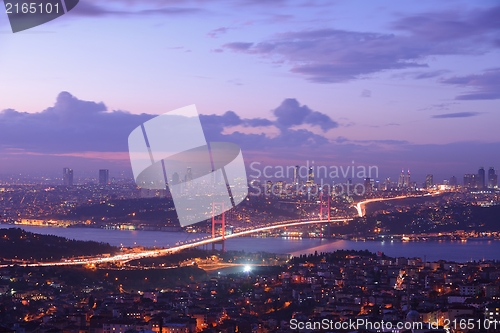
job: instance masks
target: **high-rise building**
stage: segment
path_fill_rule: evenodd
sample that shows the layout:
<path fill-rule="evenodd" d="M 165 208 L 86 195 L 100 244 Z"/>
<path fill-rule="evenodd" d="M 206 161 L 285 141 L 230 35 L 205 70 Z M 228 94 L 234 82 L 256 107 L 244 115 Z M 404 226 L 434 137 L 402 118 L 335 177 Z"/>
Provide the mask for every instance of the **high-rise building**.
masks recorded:
<path fill-rule="evenodd" d="M 498 176 L 496 173 L 494 168 L 492 167 L 491 167 L 488 172 L 488 188 L 493 188 L 497 187 L 498 183 Z"/>
<path fill-rule="evenodd" d="M 404 169 L 402 169 L 400 176 L 399 174 L 398 183 L 398 188 L 403 188 L 405 183 L 405 178 Z"/>
<path fill-rule="evenodd" d="M 298 185 L 299 183 L 299 170 L 300 170 L 299 166 L 295 166 L 294 170 L 293 171 L 293 183 L 294 185 Z"/>
<path fill-rule="evenodd" d="M 471 175 L 469 174 L 464 174 L 463 179 L 463 186 L 466 187 L 472 187 L 470 186 L 471 184 Z"/>
<path fill-rule="evenodd" d="M 465 173 L 463 183 L 464 181 L 464 187 L 471 188 L 475 188 L 476 186 L 476 175 L 472 174 L 466 174 Z"/>
<path fill-rule="evenodd" d="M 481 167 L 478 172 L 477 177 L 476 187 L 479 189 L 484 189 L 485 187 L 485 178 L 486 180 L 485 173 L 485 169 L 482 167 Z"/>
<path fill-rule="evenodd" d="M 450 178 L 449 183 L 449 185 L 452 187 L 457 187 L 458 184 L 457 179 L 454 175 Z"/>
<path fill-rule="evenodd" d="M 409 169 L 405 175 L 404 168 L 401 172 L 400 176 L 399 174 L 398 184 L 398 188 L 409 188 L 411 184 L 410 170 Z"/>
<path fill-rule="evenodd" d="M 109 183 L 109 170 L 107 169 L 100 169 L 99 172 L 99 185 L 105 185 Z"/>
<path fill-rule="evenodd" d="M 370 178 L 366 178 L 364 181 L 364 183 L 365 193 L 368 194 L 372 193 L 373 188 L 372 183 Z"/>
<path fill-rule="evenodd" d="M 388 191 L 392 190 L 391 185 L 391 180 L 389 176 L 387 179 L 386 177 L 385 184 L 385 190 Z"/>
<path fill-rule="evenodd" d="M 426 177 L 425 186 L 426 189 L 429 189 L 433 187 L 434 185 L 433 179 L 433 175 L 432 174 L 428 174 Z"/>
<path fill-rule="evenodd" d="M 192 181 L 193 179 L 192 173 L 192 169 L 191 167 L 187 167 L 186 181 Z"/>
<path fill-rule="evenodd" d="M 314 174 L 313 167 L 311 167 L 309 168 L 308 177 L 308 181 L 310 184 L 314 184 Z"/>
<path fill-rule="evenodd" d="M 68 186 L 73 186 L 73 169 L 69 168 L 63 168 L 63 185 Z"/>

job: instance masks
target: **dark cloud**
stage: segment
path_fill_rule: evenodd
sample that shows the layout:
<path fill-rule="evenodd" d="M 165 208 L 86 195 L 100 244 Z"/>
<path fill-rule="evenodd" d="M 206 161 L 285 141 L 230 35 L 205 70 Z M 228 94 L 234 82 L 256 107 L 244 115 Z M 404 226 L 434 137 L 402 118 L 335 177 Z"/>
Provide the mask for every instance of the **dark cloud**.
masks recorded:
<path fill-rule="evenodd" d="M 148 114 L 133 114 L 123 111 L 109 111 L 104 103 L 80 100 L 67 92 L 60 92 L 54 105 L 38 113 L 29 113 L 8 109 L 0 112 L 0 150 L 17 149 L 31 153 L 60 154 L 88 152 L 128 152 L 128 136 L 133 129 L 155 116 Z M 323 144 L 329 142 L 326 138 L 306 130 L 291 130 L 290 126 L 305 124 L 318 125 L 324 130 L 336 127 L 337 123 L 324 114 L 319 112 L 310 110 L 307 106 L 300 106 L 295 99 L 286 99 L 277 109 L 277 121 L 261 118 L 242 118 L 233 111 L 228 111 L 221 115 L 200 115 L 200 120 L 203 126 L 207 139 L 213 141 L 233 141 L 240 144 L 248 149 L 258 150 L 264 147 L 270 148 L 287 146 L 292 142 L 296 143 L 297 147 Z M 263 134 L 245 134 L 238 132 L 228 135 L 222 134 L 226 128 L 235 126 L 248 127 L 264 127 L 277 126 L 281 132 L 277 137 L 271 139 Z M 288 112 L 299 112 L 301 121 L 286 126 Z"/>
<path fill-rule="evenodd" d="M 458 118 L 465 118 L 477 116 L 481 114 L 481 112 L 459 112 L 457 113 L 450 113 L 434 115 L 431 117 L 437 119 Z"/>
<path fill-rule="evenodd" d="M 71 166 L 80 172 L 84 170 L 96 170 L 103 167 L 130 173 L 128 157 L 128 137 L 132 130 L 156 116 L 147 114 L 133 114 L 123 111 L 108 111 L 105 103 L 79 100 L 66 91 L 58 95 L 55 105 L 37 113 L 26 113 L 8 109 L 0 112 L 0 173 L 22 172 L 59 174 L 60 167 Z M 277 109 L 277 120 L 259 118 L 242 118 L 233 111 L 228 111 L 221 115 L 199 115 L 207 142 L 225 141 L 234 142 L 241 147 L 248 162 L 266 156 L 281 158 L 282 153 L 297 158 L 301 155 L 305 161 L 310 152 L 317 149 L 327 150 L 330 146 L 330 139 L 305 129 L 290 129 L 295 124 L 304 124 L 319 125 L 324 130 L 336 127 L 336 123 L 325 114 L 311 110 L 306 106 L 301 106 L 295 99 L 287 99 Z M 279 128 L 279 133 L 271 138 L 265 134 L 253 134 L 243 133 L 237 127 L 270 127 L 275 126 Z M 286 126 L 288 116 L 287 112 L 297 112 L 302 120 Z M 227 133 L 228 128 L 234 128 L 233 133 Z"/>
<path fill-rule="evenodd" d="M 221 115 L 214 115 L 216 114 L 208 115 L 200 114 L 200 121 L 204 129 L 206 135 L 219 140 L 222 133 L 226 127 L 240 126 L 249 127 L 263 127 L 272 126 L 273 122 L 267 119 L 259 118 L 243 119 L 233 111 L 228 111 Z M 213 141 L 217 141 L 212 139 L 211 139 Z"/>
<path fill-rule="evenodd" d="M 491 50 L 499 28 L 499 7 L 459 13 L 457 14 L 446 12 L 413 16 L 400 19 L 392 25 L 396 29 L 401 30 L 401 34 L 350 31 L 326 28 L 313 30 L 287 32 L 276 34 L 261 42 L 239 42 L 229 43 L 221 46 L 232 51 L 261 56 L 274 63 L 283 63 L 289 66 L 291 72 L 303 75 L 313 82 L 324 83 L 344 82 L 383 71 L 392 70 L 429 67 L 423 60 L 435 55 L 483 54 Z M 418 72 L 415 78 L 424 79 L 443 75 L 444 71 Z M 496 17 L 495 22 L 485 21 Z"/>
<path fill-rule="evenodd" d="M 119 10 L 107 8 L 106 6 L 102 6 L 102 2 L 95 4 L 88 2 L 81 1 L 72 11 L 72 15 L 75 15 L 91 17 L 118 16 L 145 16 L 158 15 L 173 16 L 193 14 L 203 12 L 202 9 L 194 7 L 175 7 L 171 6 L 167 7 L 154 8 L 145 10 L 132 11 L 128 10 Z"/>
<path fill-rule="evenodd" d="M 272 113 L 276 118 L 276 120 L 272 120 L 260 118 L 242 119 L 231 110 L 222 115 L 200 115 L 200 119 L 204 129 L 207 140 L 212 141 L 230 141 L 238 144 L 244 149 L 251 151 L 267 151 L 272 152 L 276 149 L 285 150 L 290 148 L 293 150 L 310 147 L 322 147 L 329 144 L 329 140 L 323 136 L 304 129 L 290 129 L 294 126 L 306 124 L 320 127 L 324 131 L 338 127 L 338 123 L 334 121 L 327 115 L 317 111 L 313 111 L 305 105 L 301 105 L 296 99 L 285 99 Z M 263 134 L 247 134 L 237 131 L 230 134 L 222 134 L 225 128 L 232 126 L 257 127 L 275 126 L 281 131 L 278 135 L 271 138 Z"/>
<path fill-rule="evenodd" d="M 457 10 L 452 10 L 435 13 L 437 12 L 424 13 L 401 18 L 392 24 L 393 28 L 406 31 L 425 39 L 434 42 L 438 41 L 463 40 L 467 38 L 479 37 L 481 39 L 486 39 L 488 34 L 500 31 L 500 6 L 495 6 L 490 8 L 473 10 L 465 12 L 461 12 Z"/>
<path fill-rule="evenodd" d="M 272 126 L 273 124 L 273 122 L 267 119 L 261 118 L 254 118 L 252 119 L 245 119 L 244 122 L 245 125 L 251 127 L 259 127 Z"/>
<path fill-rule="evenodd" d="M 216 136 L 224 131 L 224 128 L 228 126 L 233 126 L 242 125 L 242 120 L 236 113 L 232 111 L 228 111 L 222 115 L 200 115 L 200 120 L 202 124 L 204 131 L 206 135 Z M 215 139 L 211 141 L 216 141 Z"/>
<path fill-rule="evenodd" d="M 154 116 L 145 114 L 136 115 L 123 111 L 116 111 L 108 112 L 106 106 L 102 103 L 79 100 L 67 92 L 61 92 L 57 98 L 55 105 L 37 113 L 30 113 L 20 112 L 10 109 L 0 112 L 0 122 L 2 129 L 0 133 L 0 144 L 3 148 L 10 147 L 19 148 L 39 152 L 59 153 L 81 151 L 127 151 L 127 139 L 130 132 L 136 127 Z"/>
<path fill-rule="evenodd" d="M 420 80 L 421 79 L 426 79 L 438 77 L 450 72 L 449 70 L 434 70 L 432 71 L 407 71 L 409 72 L 396 73 L 391 76 L 394 78 L 403 79 L 407 79 L 407 78 Z"/>
<path fill-rule="evenodd" d="M 234 51 L 245 51 L 249 49 L 253 44 L 253 43 L 238 42 L 234 42 L 232 43 L 228 43 L 223 45 L 222 47 L 230 49 Z"/>
<path fill-rule="evenodd" d="M 219 35 L 227 33 L 228 29 L 229 31 L 230 29 L 231 28 L 221 27 L 210 31 L 207 35 L 208 36 L 212 38 L 217 38 Z"/>
<path fill-rule="evenodd" d="M 328 115 L 309 109 L 306 105 L 300 106 L 299 102 L 295 99 L 285 99 L 279 107 L 273 110 L 273 114 L 278 118 L 275 123 L 278 128 L 286 130 L 292 126 L 306 124 L 320 126 L 323 131 L 338 127 L 340 125 L 331 119 Z"/>
<path fill-rule="evenodd" d="M 418 73 L 413 77 L 416 79 L 425 79 L 437 77 L 449 72 L 448 70 L 436 70 L 434 71 L 422 72 Z"/>
<path fill-rule="evenodd" d="M 477 74 L 458 77 L 452 77 L 441 81 L 442 83 L 455 85 L 458 86 L 474 88 L 475 91 L 459 95 L 454 99 L 461 100 L 481 100 L 500 99 L 500 69 L 492 69 L 481 74 Z"/>
<path fill-rule="evenodd" d="M 207 136 L 220 140 L 226 127 L 240 126 L 247 127 L 263 127 L 276 126 L 280 131 L 279 137 L 272 140 L 264 135 L 260 135 L 234 134 L 239 139 L 247 136 L 254 148 L 265 146 L 280 146 L 283 142 L 286 146 L 286 141 L 290 139 L 289 135 L 291 133 L 301 139 L 303 144 L 308 144 L 308 142 L 316 142 L 314 143 L 326 142 L 322 136 L 316 135 L 306 130 L 292 130 L 292 126 L 305 125 L 319 126 L 324 131 L 339 127 L 338 123 L 325 114 L 311 109 L 305 105 L 301 106 L 299 102 L 295 99 L 290 98 L 283 101 L 276 109 L 272 110 L 272 115 L 276 116 L 276 120 L 260 118 L 249 118 L 251 119 L 240 118 L 234 111 L 228 111 L 222 115 L 200 115 L 200 119 Z M 245 140 L 241 140 L 240 144 L 245 144 Z M 261 141 L 266 139 L 266 144 Z"/>
<path fill-rule="evenodd" d="M 390 34 L 365 33 L 330 29 L 283 33 L 275 35 L 272 39 L 259 43 L 230 43 L 222 46 L 234 51 L 273 57 L 291 65 L 290 72 L 304 75 L 312 81 L 322 83 L 342 82 L 354 79 L 363 75 L 371 74 L 382 70 L 426 67 L 426 64 L 420 64 L 413 61 L 426 53 L 422 45 L 414 44 L 410 38 L 398 37 Z"/>

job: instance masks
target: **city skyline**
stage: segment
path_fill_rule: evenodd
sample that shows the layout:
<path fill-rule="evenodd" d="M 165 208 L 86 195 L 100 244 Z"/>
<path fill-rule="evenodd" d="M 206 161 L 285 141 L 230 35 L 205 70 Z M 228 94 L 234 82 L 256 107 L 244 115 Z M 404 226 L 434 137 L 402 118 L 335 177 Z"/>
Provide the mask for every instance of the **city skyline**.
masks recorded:
<path fill-rule="evenodd" d="M 309 167 L 296 165 L 281 169 L 272 175 L 283 175 L 279 177 L 266 177 L 266 173 L 260 172 L 261 177 L 249 176 L 248 181 L 250 182 L 254 180 L 267 180 L 284 181 L 288 184 L 297 185 L 301 183 L 306 184 L 314 184 L 315 180 L 340 181 L 346 181 L 354 179 L 360 183 L 370 180 L 373 182 L 384 183 L 386 187 L 395 185 L 395 188 L 409 188 L 414 186 L 418 188 L 428 189 L 438 185 L 462 186 L 465 187 L 483 189 L 492 189 L 498 187 L 498 170 L 493 167 L 488 168 L 487 174 L 484 167 L 480 167 L 477 174 L 471 173 L 463 174 L 463 181 L 459 182 L 455 173 L 446 179 L 435 179 L 434 174 L 427 174 L 423 180 L 419 179 L 415 180 L 411 178 L 411 173 L 409 169 L 405 171 L 404 167 L 398 177 L 372 177 L 371 173 L 367 173 L 371 177 L 351 177 L 347 176 L 343 178 L 337 177 L 329 177 L 328 169 L 324 166 L 313 166 Z M 191 167 L 187 167 L 186 172 L 182 177 L 177 173 L 172 174 L 169 178 L 169 183 L 175 184 L 192 180 Z M 66 186 L 70 186 L 74 185 L 74 172 L 72 168 L 64 167 L 62 177 L 62 184 Z M 106 185 L 110 182 L 108 169 L 99 169 L 97 180 L 99 185 Z M 307 171 L 307 174 L 300 173 L 303 168 Z M 83 184 L 89 181 L 87 178 L 83 178 Z M 481 179 L 481 171 L 485 173 Z M 134 180 L 130 177 L 124 179 Z"/>
<path fill-rule="evenodd" d="M 500 149 L 497 133 L 500 120 L 498 111 L 498 46 L 495 38 L 500 7 L 493 1 L 471 3 L 465 1 L 381 4 L 335 3 L 283 1 L 278 4 L 249 1 L 244 5 L 228 5 L 218 1 L 203 4 L 186 0 L 170 6 L 153 0 L 140 3 L 86 1 L 60 19 L 18 34 L 0 34 L 3 78 L 12 82 L 23 82 L 22 95 L 16 83 L 5 88 L 0 105 L 0 174 L 49 172 L 56 166 L 77 165 L 86 170 L 102 168 L 130 172 L 125 139 L 132 129 L 162 112 L 195 103 L 203 112 L 200 118 L 208 141 L 228 141 L 241 145 L 247 164 L 258 161 L 271 165 L 285 164 L 294 165 L 313 158 L 324 165 L 348 163 L 352 160 L 368 165 L 378 165 L 382 174 L 391 174 L 395 165 L 409 165 L 417 178 L 425 178 L 431 169 L 437 179 L 449 177 L 447 169 L 459 175 L 480 165 L 500 165 L 500 156 L 491 153 Z M 0 28 L 7 29 L 7 21 L 1 21 Z M 78 67 L 70 64 L 68 59 L 78 62 Z M 22 75 L 15 70 L 23 65 Z M 182 37 L 171 31 L 183 31 Z M 35 50 L 48 50 L 41 55 Z"/>

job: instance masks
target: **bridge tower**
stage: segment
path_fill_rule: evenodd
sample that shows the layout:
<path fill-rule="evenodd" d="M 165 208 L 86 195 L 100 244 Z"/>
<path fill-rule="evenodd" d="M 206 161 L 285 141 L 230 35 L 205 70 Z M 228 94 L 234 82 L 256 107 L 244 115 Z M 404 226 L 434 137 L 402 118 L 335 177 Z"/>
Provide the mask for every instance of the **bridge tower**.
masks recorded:
<path fill-rule="evenodd" d="M 331 220 L 331 211 L 330 202 L 331 198 L 329 193 L 327 196 L 328 203 L 327 205 L 328 209 L 327 207 L 328 211 L 328 222 L 332 221 Z"/>
<path fill-rule="evenodd" d="M 331 220 L 331 212 L 330 201 L 331 199 L 329 194 L 326 194 L 327 200 L 327 218 L 329 223 Z M 321 222 L 323 219 L 323 193 L 321 190 L 320 195 L 320 211 L 319 215 L 321 217 L 319 218 Z M 321 227 L 321 232 L 320 237 L 323 237 L 323 230 Z M 327 224 L 327 230 L 331 229 L 330 228 L 330 226 L 331 225 Z"/>
<path fill-rule="evenodd" d="M 213 202 L 212 205 L 212 238 L 216 238 L 215 229 L 215 225 L 217 224 L 221 224 L 221 235 L 222 239 L 220 242 L 222 245 L 222 252 L 225 252 L 225 238 L 226 234 L 225 229 L 225 213 L 224 204 L 223 202 L 219 203 Z M 221 215 L 221 219 L 216 221 L 215 216 L 215 209 L 216 205 L 220 205 L 221 207 L 221 211 L 223 212 Z M 215 251 L 215 243 L 216 242 L 212 243 L 212 251 Z"/>
<path fill-rule="evenodd" d="M 319 217 L 320 215 L 320 221 L 322 221 L 323 213 L 323 203 L 322 196 L 323 198 L 323 193 L 321 190 L 319 198 L 320 202 L 320 212 Z"/>

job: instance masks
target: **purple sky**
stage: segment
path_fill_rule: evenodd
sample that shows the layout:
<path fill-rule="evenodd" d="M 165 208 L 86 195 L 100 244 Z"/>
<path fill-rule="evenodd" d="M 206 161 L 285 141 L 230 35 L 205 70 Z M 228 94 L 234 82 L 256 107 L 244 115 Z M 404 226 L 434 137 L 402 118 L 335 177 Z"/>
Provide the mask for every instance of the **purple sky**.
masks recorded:
<path fill-rule="evenodd" d="M 12 34 L 5 14 L 0 15 L 0 69 L 2 86 L 0 96 L 0 151 L 0 174 L 37 172 L 58 175 L 64 166 L 74 167 L 75 173 L 109 167 L 112 175 L 131 172 L 127 152 L 127 137 L 131 130 L 153 116 L 191 104 L 197 104 L 208 140 L 236 142 L 241 146 L 247 163 L 294 165 L 314 160 L 317 165 L 378 165 L 381 179 L 389 176 L 394 180 L 401 168 L 410 168 L 415 179 L 422 181 L 426 174 L 433 173 L 437 181 L 484 167 L 500 167 L 500 4 L 496 1 L 431 1 L 407 2 L 247 0 L 243 1 L 133 0 L 82 0 L 75 9 L 60 19 L 24 32 Z"/>

